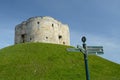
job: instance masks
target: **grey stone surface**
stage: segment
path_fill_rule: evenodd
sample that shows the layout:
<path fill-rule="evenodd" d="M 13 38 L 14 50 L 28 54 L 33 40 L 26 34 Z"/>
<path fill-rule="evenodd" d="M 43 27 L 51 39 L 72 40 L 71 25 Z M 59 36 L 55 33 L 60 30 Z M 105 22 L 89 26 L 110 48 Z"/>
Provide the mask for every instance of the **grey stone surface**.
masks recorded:
<path fill-rule="evenodd" d="M 15 44 L 29 42 L 39 42 L 52 43 L 59 44 L 70 45 L 70 37 L 69 28 L 67 24 L 63 24 L 59 21 L 58 21 L 51 17 L 45 16 L 43 17 L 34 17 L 30 18 L 26 21 L 23 22 L 15 27 Z"/>

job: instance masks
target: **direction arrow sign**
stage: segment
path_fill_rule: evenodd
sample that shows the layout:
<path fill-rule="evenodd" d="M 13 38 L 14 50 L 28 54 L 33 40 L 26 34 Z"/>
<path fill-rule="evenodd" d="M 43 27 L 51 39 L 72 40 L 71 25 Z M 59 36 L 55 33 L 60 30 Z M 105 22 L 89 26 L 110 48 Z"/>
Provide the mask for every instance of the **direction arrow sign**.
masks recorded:
<path fill-rule="evenodd" d="M 103 50 L 103 46 L 87 46 L 87 53 L 90 54 L 104 54 Z"/>
<path fill-rule="evenodd" d="M 94 54 L 99 54 L 100 55 L 105 53 L 103 52 L 86 52 L 91 55 Z"/>
<path fill-rule="evenodd" d="M 101 51 L 99 52 L 103 51 L 103 47 L 101 46 L 87 46 L 87 50 L 90 51 L 94 51 L 98 52 Z"/>
<path fill-rule="evenodd" d="M 87 54 L 104 54 L 103 49 L 103 47 L 101 46 L 87 46 Z M 77 47 L 79 48 L 68 48 L 67 51 L 72 52 L 80 52 L 85 53 L 85 50 L 81 47 Z"/>
<path fill-rule="evenodd" d="M 67 51 L 72 52 L 80 52 L 80 49 L 78 48 L 68 48 Z"/>
<path fill-rule="evenodd" d="M 72 52 L 80 52 L 85 53 L 85 50 L 80 48 L 68 48 L 67 51 Z"/>
<path fill-rule="evenodd" d="M 103 46 L 87 46 L 87 48 L 103 48 Z"/>

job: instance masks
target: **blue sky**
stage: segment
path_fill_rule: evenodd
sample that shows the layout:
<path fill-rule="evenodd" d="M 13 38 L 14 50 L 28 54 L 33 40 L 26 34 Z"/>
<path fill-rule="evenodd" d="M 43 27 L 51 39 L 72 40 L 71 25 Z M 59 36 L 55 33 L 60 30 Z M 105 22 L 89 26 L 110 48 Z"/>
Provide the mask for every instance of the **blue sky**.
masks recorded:
<path fill-rule="evenodd" d="M 0 0 L 0 48 L 3 48 L 7 46 L 15 44 L 14 43 L 14 29 L 16 25 L 29 18 L 35 16 L 50 16 L 60 21 L 69 25 L 71 36 L 71 45 L 76 46 L 77 44 L 82 45 L 81 38 L 82 36 L 86 36 L 87 38 L 87 45 L 93 45 L 97 46 L 102 45 L 104 48 L 105 54 L 101 56 L 103 57 L 110 60 L 120 64 L 120 19 L 120 0 Z"/>

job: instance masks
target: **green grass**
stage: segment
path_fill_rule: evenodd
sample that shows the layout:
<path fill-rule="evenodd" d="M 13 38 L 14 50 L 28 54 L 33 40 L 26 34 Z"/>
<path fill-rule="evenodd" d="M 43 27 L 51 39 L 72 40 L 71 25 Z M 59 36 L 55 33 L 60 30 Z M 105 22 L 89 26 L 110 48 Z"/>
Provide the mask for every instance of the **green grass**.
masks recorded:
<path fill-rule="evenodd" d="M 67 52 L 66 49 L 71 46 L 67 46 L 59 45 L 54 44 L 40 43 L 28 43 L 24 44 L 19 44 L 5 48 L 0 50 L 0 80 L 86 80 L 85 75 L 85 71 L 83 55 L 81 53 Z M 89 58 L 89 62 L 90 76 L 91 80 L 120 80 L 120 65 L 109 61 L 97 56 L 90 55 Z"/>

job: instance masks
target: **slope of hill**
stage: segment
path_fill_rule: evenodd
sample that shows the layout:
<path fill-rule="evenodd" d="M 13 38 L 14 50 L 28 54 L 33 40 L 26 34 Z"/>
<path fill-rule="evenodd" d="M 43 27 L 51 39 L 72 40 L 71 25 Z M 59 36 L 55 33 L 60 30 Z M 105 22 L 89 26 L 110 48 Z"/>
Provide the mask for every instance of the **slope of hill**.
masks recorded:
<path fill-rule="evenodd" d="M 83 55 L 81 53 L 67 52 L 66 49 L 71 46 L 66 46 L 54 44 L 40 43 L 27 43 L 25 44 L 19 44 L 5 48 L 0 50 L 0 80 L 85 80 L 85 72 Z M 120 65 L 106 60 L 100 57 L 91 55 L 89 57 L 89 62 L 90 76 L 91 80 L 120 80 Z"/>

